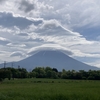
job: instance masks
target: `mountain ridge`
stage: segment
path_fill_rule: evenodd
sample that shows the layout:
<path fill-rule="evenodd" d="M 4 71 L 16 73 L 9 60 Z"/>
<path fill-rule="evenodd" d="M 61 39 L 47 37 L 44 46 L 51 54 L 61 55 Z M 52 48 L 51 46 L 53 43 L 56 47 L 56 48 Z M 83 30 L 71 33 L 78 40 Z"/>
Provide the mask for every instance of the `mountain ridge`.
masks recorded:
<path fill-rule="evenodd" d="M 44 67 L 48 66 L 52 68 L 57 68 L 60 72 L 62 69 L 69 70 L 85 70 L 87 71 L 91 69 L 92 70 L 98 70 L 99 68 L 92 66 L 86 64 L 76 60 L 77 59 L 74 59 L 70 57 L 62 52 L 58 50 L 43 50 L 39 51 L 33 55 L 20 61 L 14 63 L 14 67 L 18 67 L 18 66 L 28 69 L 26 70 L 31 70 L 35 68 L 36 67 Z"/>

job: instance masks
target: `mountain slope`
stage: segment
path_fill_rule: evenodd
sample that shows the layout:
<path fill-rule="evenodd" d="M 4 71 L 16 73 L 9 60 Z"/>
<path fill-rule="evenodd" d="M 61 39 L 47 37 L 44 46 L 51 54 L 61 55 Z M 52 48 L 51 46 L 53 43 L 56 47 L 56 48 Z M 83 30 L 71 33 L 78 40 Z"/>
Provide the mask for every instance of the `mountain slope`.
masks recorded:
<path fill-rule="evenodd" d="M 100 68 L 93 67 L 78 61 L 70 57 L 59 51 L 43 50 L 45 51 L 41 51 L 27 58 L 20 61 L 14 63 L 14 67 L 18 67 L 18 65 L 21 67 L 23 67 L 27 69 L 27 70 L 31 70 L 35 68 L 36 67 L 40 67 L 38 66 L 42 67 L 45 66 L 43 67 L 49 66 L 53 68 L 57 68 L 60 72 L 62 69 L 70 70 L 74 69 L 75 70 L 91 70 L 89 69 L 93 70 L 97 70 Z"/>

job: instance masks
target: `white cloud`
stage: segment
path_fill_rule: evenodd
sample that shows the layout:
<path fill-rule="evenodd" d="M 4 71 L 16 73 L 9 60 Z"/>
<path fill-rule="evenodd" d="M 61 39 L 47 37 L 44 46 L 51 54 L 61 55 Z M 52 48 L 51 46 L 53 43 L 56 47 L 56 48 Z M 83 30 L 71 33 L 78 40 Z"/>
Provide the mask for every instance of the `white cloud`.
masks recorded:
<path fill-rule="evenodd" d="M 73 54 L 70 49 L 68 49 L 58 44 L 42 44 L 44 45 L 34 47 L 29 50 L 28 53 L 28 54 L 32 54 L 31 55 L 42 50 L 60 50 L 66 54 L 68 55 L 72 55 Z"/>
<path fill-rule="evenodd" d="M 100 60 L 97 60 L 89 63 L 85 62 L 88 64 L 94 66 L 98 66 L 96 67 L 100 68 Z"/>
<path fill-rule="evenodd" d="M 24 53 L 20 51 L 17 51 L 12 53 L 11 52 L 10 57 L 14 57 L 17 56 L 22 57 L 26 55 Z"/>
<path fill-rule="evenodd" d="M 25 44 L 15 43 L 8 43 L 7 46 L 13 47 L 17 47 L 15 48 L 20 47 L 26 47 L 26 45 Z"/>
<path fill-rule="evenodd" d="M 8 39 L 1 37 L 0 38 L 0 45 L 5 45 L 10 42 Z"/>

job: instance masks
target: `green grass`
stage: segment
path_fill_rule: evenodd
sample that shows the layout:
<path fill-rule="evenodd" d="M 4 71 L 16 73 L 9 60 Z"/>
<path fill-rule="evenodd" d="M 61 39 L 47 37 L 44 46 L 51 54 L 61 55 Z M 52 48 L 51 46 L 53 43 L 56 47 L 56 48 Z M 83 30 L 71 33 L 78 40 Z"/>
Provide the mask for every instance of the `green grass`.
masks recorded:
<path fill-rule="evenodd" d="M 13 80 L 9 80 L 11 81 L 5 80 L 4 82 L 0 83 L 0 100 L 100 100 L 100 81 L 78 80 L 71 80 L 55 79 L 17 79 Z"/>

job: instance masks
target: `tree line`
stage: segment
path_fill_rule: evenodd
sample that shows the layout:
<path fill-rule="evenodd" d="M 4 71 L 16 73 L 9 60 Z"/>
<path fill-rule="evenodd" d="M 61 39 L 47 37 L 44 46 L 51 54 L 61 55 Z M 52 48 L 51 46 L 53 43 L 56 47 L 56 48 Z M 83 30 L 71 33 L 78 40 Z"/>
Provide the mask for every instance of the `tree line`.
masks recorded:
<path fill-rule="evenodd" d="M 56 68 L 46 67 L 38 67 L 34 68 L 31 72 L 29 72 L 24 68 L 19 68 L 21 67 L 15 68 L 8 67 L 6 68 L 1 68 L 0 71 L 0 81 L 2 81 L 6 78 L 8 78 L 10 81 L 10 79 L 19 78 L 23 79 L 24 78 L 46 78 L 59 79 L 57 78 L 64 79 L 79 79 L 83 80 L 81 79 L 88 80 L 100 80 L 100 70 L 91 70 L 87 71 L 81 70 L 77 71 L 73 70 L 67 70 L 63 69 L 63 70 L 59 72 Z"/>

